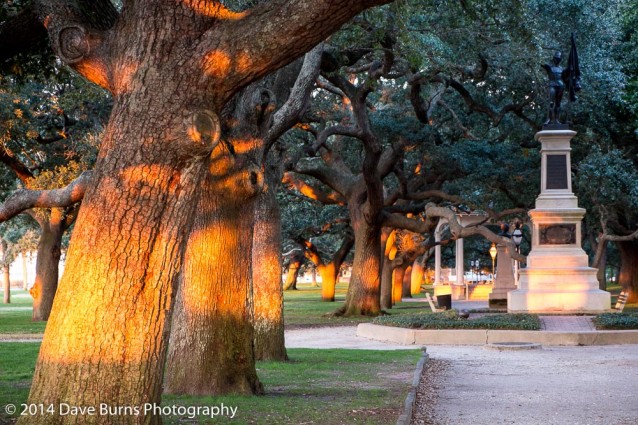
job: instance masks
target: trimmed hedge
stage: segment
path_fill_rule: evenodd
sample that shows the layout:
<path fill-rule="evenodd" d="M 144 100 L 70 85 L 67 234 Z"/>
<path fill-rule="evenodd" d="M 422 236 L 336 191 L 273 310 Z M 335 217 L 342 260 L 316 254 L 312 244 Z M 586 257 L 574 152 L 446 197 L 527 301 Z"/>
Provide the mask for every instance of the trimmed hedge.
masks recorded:
<path fill-rule="evenodd" d="M 604 330 L 615 330 L 638 329 L 638 313 L 603 313 L 594 317 L 593 321 L 597 329 Z"/>
<path fill-rule="evenodd" d="M 541 330 L 541 324 L 537 315 L 529 314 L 490 314 L 473 319 L 466 319 L 460 318 L 457 311 L 453 309 L 441 313 L 431 314 L 410 314 L 391 316 L 382 316 L 374 319 L 373 323 L 381 325 L 417 329 L 485 329 L 508 330 Z"/>

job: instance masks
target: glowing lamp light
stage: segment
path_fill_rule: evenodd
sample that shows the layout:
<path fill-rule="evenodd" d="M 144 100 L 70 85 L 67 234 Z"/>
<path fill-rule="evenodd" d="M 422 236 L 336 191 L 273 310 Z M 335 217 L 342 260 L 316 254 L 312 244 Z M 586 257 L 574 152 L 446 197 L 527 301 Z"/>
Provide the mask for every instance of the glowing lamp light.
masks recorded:
<path fill-rule="evenodd" d="M 489 250 L 490 255 L 492 260 L 492 279 L 494 278 L 495 266 L 495 261 L 497 254 L 497 249 L 495 243 L 493 243 Z"/>
<path fill-rule="evenodd" d="M 497 249 L 495 244 L 493 243 L 490 248 L 489 251 L 490 257 L 491 255 L 492 260 L 495 260 L 497 255 Z"/>

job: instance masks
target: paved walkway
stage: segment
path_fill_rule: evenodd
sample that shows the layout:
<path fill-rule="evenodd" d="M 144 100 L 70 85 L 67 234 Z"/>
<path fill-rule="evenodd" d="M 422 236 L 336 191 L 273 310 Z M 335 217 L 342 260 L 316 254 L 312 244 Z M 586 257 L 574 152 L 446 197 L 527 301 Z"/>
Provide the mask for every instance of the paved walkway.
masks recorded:
<path fill-rule="evenodd" d="M 638 390 L 638 345 L 625 345 L 574 347 L 545 347 L 536 350 L 510 351 L 487 350 L 482 346 L 458 346 L 440 345 L 426 347 L 430 357 L 420 381 L 413 425 L 457 425 L 461 424 L 484 425 L 506 424 L 525 425 L 636 425 L 638 421 L 638 404 L 634 401 Z M 286 347 L 381 349 L 413 349 L 419 347 L 383 343 L 356 336 L 356 327 L 342 327 L 298 329 L 286 331 Z M 545 326 L 553 326 L 555 330 L 570 327 L 574 329 L 590 326 L 591 322 L 586 316 L 546 316 Z"/>
<path fill-rule="evenodd" d="M 592 321 L 592 317 L 588 316 L 539 316 L 541 323 L 541 330 L 549 331 L 572 332 L 578 332 L 595 331 L 596 329 Z"/>
<path fill-rule="evenodd" d="M 477 346 L 428 346 L 430 357 L 420 383 L 413 425 L 457 425 L 461 424 L 484 425 L 508 424 L 525 425 L 636 425 L 638 421 L 638 405 L 635 398 L 638 393 L 638 345 L 617 345 L 611 346 L 567 347 L 545 347 L 541 349 L 520 351 L 496 351 Z"/>
<path fill-rule="evenodd" d="M 373 340 L 357 336 L 357 326 L 345 326 L 341 327 L 306 328 L 289 330 L 285 331 L 286 348 L 316 348 L 331 349 L 335 348 L 352 349 L 387 350 L 408 349 L 418 349 L 418 346 L 410 345 L 403 345 Z"/>

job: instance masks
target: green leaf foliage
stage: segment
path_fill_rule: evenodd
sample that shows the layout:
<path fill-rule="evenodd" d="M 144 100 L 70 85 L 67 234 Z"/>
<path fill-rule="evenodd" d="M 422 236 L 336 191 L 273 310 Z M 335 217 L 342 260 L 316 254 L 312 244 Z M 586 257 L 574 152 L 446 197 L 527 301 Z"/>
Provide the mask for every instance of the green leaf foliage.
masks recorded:
<path fill-rule="evenodd" d="M 604 313 L 592 318 L 597 329 L 603 330 L 615 330 L 634 329 L 638 329 L 638 313 Z"/>
<path fill-rule="evenodd" d="M 541 328 L 539 319 L 537 315 L 527 314 L 489 314 L 473 319 L 464 319 L 459 316 L 457 310 L 449 310 L 441 313 L 429 314 L 420 314 L 393 316 L 382 316 L 375 319 L 372 323 L 382 325 L 415 329 L 494 329 L 517 330 L 538 330 Z"/>

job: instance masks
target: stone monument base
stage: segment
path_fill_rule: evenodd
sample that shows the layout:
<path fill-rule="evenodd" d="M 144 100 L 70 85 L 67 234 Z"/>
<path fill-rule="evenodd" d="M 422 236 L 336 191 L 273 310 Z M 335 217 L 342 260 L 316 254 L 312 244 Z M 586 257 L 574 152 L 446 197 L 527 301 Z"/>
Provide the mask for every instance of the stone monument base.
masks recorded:
<path fill-rule="evenodd" d="M 517 290 L 513 291 L 508 294 L 508 313 L 550 313 L 573 314 L 597 314 L 610 310 L 610 293 L 596 289 L 584 291 L 580 290 L 570 291 Z"/>
<path fill-rule="evenodd" d="M 536 245 L 527 258 L 527 267 L 519 270 L 519 288 L 508 293 L 508 313 L 554 313 L 558 312 L 567 314 L 586 313 L 598 313 L 609 311 L 611 306 L 611 293 L 600 290 L 597 278 L 597 269 L 588 267 L 588 256 L 578 244 L 545 244 L 548 235 L 542 232 L 543 226 L 553 226 L 564 234 L 563 230 L 573 228 L 574 234 L 567 232 L 565 242 L 572 242 L 571 239 L 580 240 L 580 221 L 585 210 L 554 210 L 550 215 L 547 211 L 531 210 L 530 215 L 537 230 Z"/>

